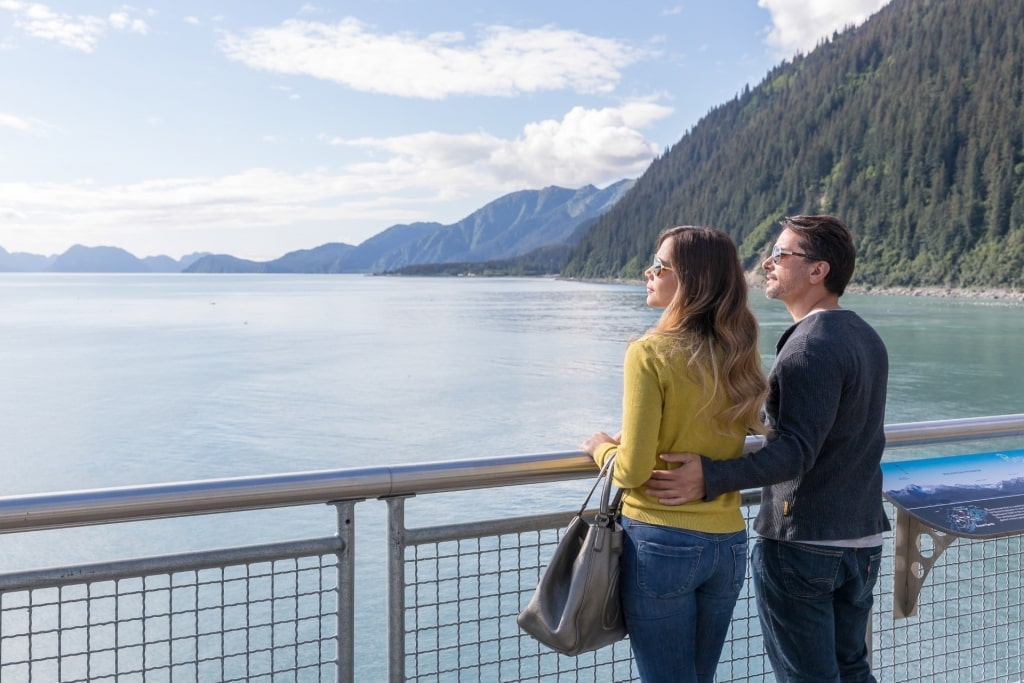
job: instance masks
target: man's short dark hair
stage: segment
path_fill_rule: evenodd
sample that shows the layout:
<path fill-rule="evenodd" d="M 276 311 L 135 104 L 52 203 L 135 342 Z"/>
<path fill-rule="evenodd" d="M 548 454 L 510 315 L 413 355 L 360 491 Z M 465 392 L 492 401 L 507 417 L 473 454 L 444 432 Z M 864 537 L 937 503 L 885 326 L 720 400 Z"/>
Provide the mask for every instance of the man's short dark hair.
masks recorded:
<path fill-rule="evenodd" d="M 800 248 L 812 258 L 829 263 L 830 268 L 824 282 L 826 289 L 838 296 L 842 295 L 854 272 L 856 257 L 856 252 L 850 230 L 839 218 L 829 215 L 798 215 L 784 218 L 780 223 L 784 229 L 789 229 L 798 235 Z"/>

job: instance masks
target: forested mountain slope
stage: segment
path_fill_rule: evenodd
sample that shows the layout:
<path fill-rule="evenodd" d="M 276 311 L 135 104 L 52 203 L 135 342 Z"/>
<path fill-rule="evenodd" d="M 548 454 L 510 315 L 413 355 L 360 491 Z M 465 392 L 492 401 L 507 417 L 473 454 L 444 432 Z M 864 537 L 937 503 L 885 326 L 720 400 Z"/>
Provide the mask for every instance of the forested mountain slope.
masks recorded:
<path fill-rule="evenodd" d="M 676 144 L 653 163 L 628 194 L 586 234 L 562 274 L 566 277 L 637 277 L 648 262 L 658 230 L 677 224 L 706 224 L 720 227 L 734 236 L 748 267 L 754 267 L 777 233 L 777 220 L 789 214 L 829 212 L 842 217 L 854 232 L 859 251 L 855 282 L 881 286 L 1024 287 L 1024 2 L 1000 0 L 894 0 L 862 26 L 836 35 L 809 54 L 779 65 L 757 86 L 712 110 Z"/>

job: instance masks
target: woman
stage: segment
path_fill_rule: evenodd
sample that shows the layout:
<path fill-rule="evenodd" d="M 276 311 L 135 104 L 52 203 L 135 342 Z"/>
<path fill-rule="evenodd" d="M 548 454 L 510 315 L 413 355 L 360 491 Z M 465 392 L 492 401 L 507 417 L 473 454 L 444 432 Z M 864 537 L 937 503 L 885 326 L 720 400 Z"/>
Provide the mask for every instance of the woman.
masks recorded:
<path fill-rule="evenodd" d="M 747 434 L 765 432 L 760 413 L 767 389 L 758 351 L 758 324 L 747 302 L 747 286 L 735 246 L 725 232 L 709 227 L 679 226 L 661 232 L 653 265 L 646 270 L 647 305 L 665 309 L 656 325 L 627 348 L 624 366 L 623 424 L 617 440 L 600 431 L 582 445 L 600 467 L 615 453 L 614 482 L 626 491 L 621 515 L 626 538 L 622 560 L 621 595 L 631 646 L 642 681 L 712 682 L 746 570 L 746 531 L 738 492 L 681 506 L 661 505 L 642 488 L 654 469 L 669 466 L 657 456 L 669 452 L 695 452 L 717 460 L 740 457 Z"/>

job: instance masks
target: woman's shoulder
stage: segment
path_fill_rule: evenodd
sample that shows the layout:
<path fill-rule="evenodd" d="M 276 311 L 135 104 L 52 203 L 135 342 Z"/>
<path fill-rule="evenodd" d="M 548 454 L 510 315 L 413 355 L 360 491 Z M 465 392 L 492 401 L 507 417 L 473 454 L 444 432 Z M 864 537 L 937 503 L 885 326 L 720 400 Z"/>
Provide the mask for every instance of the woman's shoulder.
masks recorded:
<path fill-rule="evenodd" d="M 656 332 L 649 331 L 644 334 L 630 343 L 631 348 L 635 347 L 638 351 L 663 353 L 675 347 L 678 341 L 671 336 Z"/>
<path fill-rule="evenodd" d="M 671 364 L 677 362 L 686 355 L 680 353 L 680 341 L 672 336 L 653 332 L 649 332 L 632 342 L 627 350 L 627 358 L 632 358 L 635 362 L 643 359 L 656 364 Z"/>

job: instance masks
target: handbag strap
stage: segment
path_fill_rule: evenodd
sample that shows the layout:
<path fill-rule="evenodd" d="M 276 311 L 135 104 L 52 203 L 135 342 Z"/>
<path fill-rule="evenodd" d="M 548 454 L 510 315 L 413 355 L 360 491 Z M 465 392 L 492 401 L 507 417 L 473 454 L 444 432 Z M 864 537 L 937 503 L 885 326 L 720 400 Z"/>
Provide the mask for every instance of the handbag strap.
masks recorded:
<path fill-rule="evenodd" d="M 581 517 L 598 486 L 603 482 L 603 487 L 599 505 L 599 511 L 598 515 L 600 519 L 606 518 L 617 515 L 620 509 L 624 490 L 618 489 L 612 500 L 610 489 L 614 488 L 613 476 L 615 453 L 603 465 L 591 489 L 583 503 L 578 514 Z"/>

